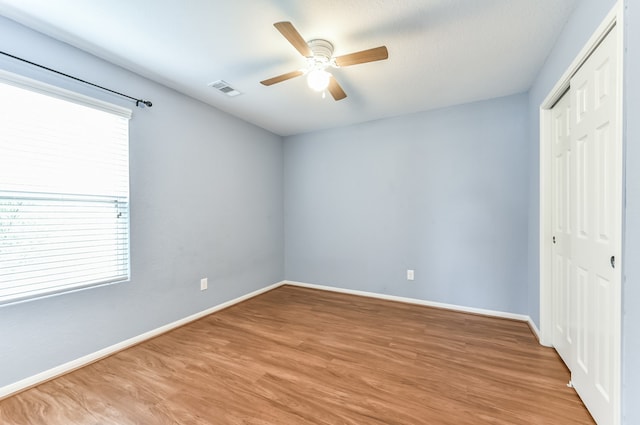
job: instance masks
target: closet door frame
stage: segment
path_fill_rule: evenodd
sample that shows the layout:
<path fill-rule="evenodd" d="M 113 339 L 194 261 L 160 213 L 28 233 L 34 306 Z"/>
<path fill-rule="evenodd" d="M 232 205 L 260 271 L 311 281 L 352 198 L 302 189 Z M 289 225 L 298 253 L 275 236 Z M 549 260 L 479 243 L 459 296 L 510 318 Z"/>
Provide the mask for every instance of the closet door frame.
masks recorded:
<path fill-rule="evenodd" d="M 623 62 L 624 44 L 623 1 L 619 0 L 560 78 L 540 106 L 540 139 L 539 143 L 540 155 L 540 197 L 539 250 L 540 321 L 539 340 L 542 345 L 553 346 L 553 336 L 552 240 L 551 211 L 552 200 L 551 174 L 552 156 L 551 152 L 552 132 L 552 114 L 551 109 L 569 88 L 571 78 L 614 26 L 618 26 L 618 37 L 617 41 L 618 57 L 617 99 L 618 105 L 616 141 L 620 158 L 618 159 L 619 167 L 616 178 L 616 186 L 621 192 L 614 197 L 623 201 L 623 169 L 622 158 L 624 150 L 623 141 Z M 614 307 L 617 312 L 617 327 L 614 344 L 617 355 L 613 358 L 618 399 L 617 416 L 619 424 L 620 412 L 619 400 L 621 381 L 621 296 Z M 615 264 L 619 274 L 622 267 L 623 257 Z M 617 251 L 622 253 L 621 240 Z M 622 215 L 622 204 L 617 209 Z"/>

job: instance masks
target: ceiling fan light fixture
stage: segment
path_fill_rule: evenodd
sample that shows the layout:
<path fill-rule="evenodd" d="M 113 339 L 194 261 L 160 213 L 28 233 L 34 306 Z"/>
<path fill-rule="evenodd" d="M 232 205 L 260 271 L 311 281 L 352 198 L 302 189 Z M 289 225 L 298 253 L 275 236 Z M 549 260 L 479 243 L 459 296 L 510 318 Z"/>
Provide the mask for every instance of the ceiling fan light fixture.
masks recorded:
<path fill-rule="evenodd" d="M 327 89 L 330 80 L 331 74 L 323 69 L 313 69 L 308 73 L 307 78 L 308 87 L 317 92 L 321 92 Z"/>

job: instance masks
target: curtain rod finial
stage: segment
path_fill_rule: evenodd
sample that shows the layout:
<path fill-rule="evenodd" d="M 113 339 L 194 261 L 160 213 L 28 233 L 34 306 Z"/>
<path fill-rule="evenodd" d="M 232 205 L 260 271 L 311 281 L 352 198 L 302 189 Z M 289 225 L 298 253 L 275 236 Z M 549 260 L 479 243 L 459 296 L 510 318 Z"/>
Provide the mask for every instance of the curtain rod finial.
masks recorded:
<path fill-rule="evenodd" d="M 144 108 L 145 106 L 148 107 L 152 107 L 152 103 L 153 102 L 140 99 L 137 99 L 136 102 L 136 107 Z"/>

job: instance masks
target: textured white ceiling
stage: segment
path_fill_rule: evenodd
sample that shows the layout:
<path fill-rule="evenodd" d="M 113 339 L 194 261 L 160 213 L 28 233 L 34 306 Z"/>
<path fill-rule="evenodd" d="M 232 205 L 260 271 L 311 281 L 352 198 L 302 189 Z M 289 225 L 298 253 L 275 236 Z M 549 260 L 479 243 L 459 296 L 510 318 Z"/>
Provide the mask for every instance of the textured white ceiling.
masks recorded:
<path fill-rule="evenodd" d="M 0 14 L 150 78 L 280 135 L 289 135 L 345 125 L 527 91 L 578 0 L 177 0 L 0 0 Z M 349 96 L 337 103 L 329 96 L 325 99 L 308 89 L 304 78 L 297 78 L 267 88 L 258 83 L 263 79 L 301 68 L 305 61 L 271 24 L 286 20 L 291 21 L 305 39 L 324 38 L 334 43 L 336 56 L 385 44 L 389 51 L 389 60 L 333 70 L 334 74 Z M 210 88 L 206 84 L 221 78 L 242 92 L 241 96 L 230 98 Z"/>

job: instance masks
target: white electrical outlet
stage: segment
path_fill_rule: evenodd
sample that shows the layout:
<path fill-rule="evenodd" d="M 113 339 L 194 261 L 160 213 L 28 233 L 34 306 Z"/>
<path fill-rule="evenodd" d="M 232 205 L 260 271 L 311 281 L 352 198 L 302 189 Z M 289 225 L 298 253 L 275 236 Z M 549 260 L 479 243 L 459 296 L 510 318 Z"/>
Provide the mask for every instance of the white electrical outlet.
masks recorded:
<path fill-rule="evenodd" d="M 200 281 L 200 290 L 203 291 L 208 289 L 208 279 L 206 278 L 202 278 Z"/>
<path fill-rule="evenodd" d="M 408 269 L 407 272 L 407 280 L 412 281 L 414 280 L 414 270 Z"/>

